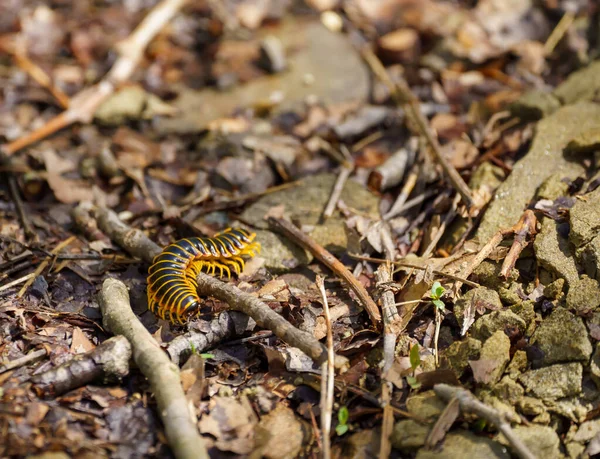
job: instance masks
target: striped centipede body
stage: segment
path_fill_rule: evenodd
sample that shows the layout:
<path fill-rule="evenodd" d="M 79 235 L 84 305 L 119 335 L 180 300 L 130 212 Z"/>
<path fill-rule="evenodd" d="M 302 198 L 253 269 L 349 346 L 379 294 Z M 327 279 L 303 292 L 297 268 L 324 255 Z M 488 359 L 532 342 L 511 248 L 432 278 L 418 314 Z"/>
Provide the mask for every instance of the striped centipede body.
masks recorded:
<path fill-rule="evenodd" d="M 218 271 L 222 277 L 225 273 L 229 278 L 232 269 L 237 275 L 244 269 L 244 256 L 253 256 L 260 251 L 260 244 L 254 240 L 257 235 L 240 228 L 230 228 L 210 238 L 206 237 L 194 237 L 182 239 L 168 246 L 158 255 L 154 259 L 149 269 L 147 293 L 148 297 L 148 307 L 153 313 L 162 319 L 181 324 L 200 311 L 201 300 L 197 293 L 196 277 L 201 270 L 213 275 Z"/>

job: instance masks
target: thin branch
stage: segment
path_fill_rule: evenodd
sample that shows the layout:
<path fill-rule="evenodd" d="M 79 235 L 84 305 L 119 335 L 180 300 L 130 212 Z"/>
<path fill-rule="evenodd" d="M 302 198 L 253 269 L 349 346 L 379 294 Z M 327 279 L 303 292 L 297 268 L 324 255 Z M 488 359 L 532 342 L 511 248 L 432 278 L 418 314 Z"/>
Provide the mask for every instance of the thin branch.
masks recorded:
<path fill-rule="evenodd" d="M 377 327 L 381 322 L 381 315 L 377 306 L 366 290 L 343 264 L 333 255 L 288 221 L 272 217 L 269 217 L 268 222 L 295 243 L 310 252 L 337 275 L 346 281 L 350 287 L 358 297 L 363 306 L 369 315 L 373 325 Z"/>
<path fill-rule="evenodd" d="M 23 228 L 26 238 L 30 241 L 37 241 L 37 234 L 34 229 L 28 216 L 28 214 L 25 210 L 23 204 L 19 191 L 17 180 L 15 175 L 9 172 L 5 174 L 8 182 L 10 196 L 14 203 L 17 213 L 19 219 Z"/>
<path fill-rule="evenodd" d="M 0 366 L 0 374 L 4 373 L 8 371 L 16 369 L 28 364 L 36 362 L 40 360 L 47 355 L 47 350 L 42 348 L 34 351 L 27 354 L 22 357 L 9 361 L 3 362 Z"/>
<path fill-rule="evenodd" d="M 227 303 L 231 310 L 242 312 L 254 319 L 259 326 L 273 331 L 276 336 L 288 344 L 299 349 L 316 362 L 320 364 L 327 360 L 327 349 L 310 334 L 295 327 L 261 300 L 249 294 L 230 284 L 226 284 L 215 278 L 200 272 L 197 277 L 198 292 L 203 295 L 211 296 Z M 335 362 L 336 368 L 344 368 L 347 364 L 347 359 L 336 355 Z"/>
<path fill-rule="evenodd" d="M 441 166 L 451 184 L 461 196 L 466 206 L 470 209 L 473 205 L 473 201 L 471 191 L 458 172 L 450 163 L 443 154 L 438 141 L 431 129 L 427 120 L 420 109 L 420 102 L 411 90 L 408 84 L 404 78 L 399 76 L 396 82 L 391 79 L 385 68 L 379 59 L 374 53 L 370 47 L 366 46 L 362 51 L 363 57 L 374 73 L 383 83 L 387 85 L 393 97 L 397 103 L 403 106 L 406 111 L 407 115 L 413 123 L 409 123 L 409 127 L 415 134 L 420 136 L 424 139 L 434 155 L 435 159 Z"/>
<path fill-rule="evenodd" d="M 322 220 L 324 221 L 332 215 L 336 207 L 345 184 L 347 180 L 352 172 L 354 168 L 353 166 L 347 167 L 343 166 L 337 178 L 332 191 L 328 202 L 322 216 Z"/>
<path fill-rule="evenodd" d="M 77 122 L 88 123 L 92 120 L 97 109 L 109 96 L 113 94 L 119 85 L 129 80 L 135 69 L 139 63 L 148 44 L 185 4 L 188 0 L 164 0 L 154 7 L 128 38 L 116 45 L 120 55 L 111 69 L 99 83 L 83 90 L 71 98 L 68 109 L 50 120 L 45 125 L 2 147 L 2 150 L 8 157 L 21 149 L 47 137 L 61 129 Z"/>
<path fill-rule="evenodd" d="M 383 318 L 384 328 L 384 354 L 383 359 L 384 365 L 382 371 L 384 376 L 392 366 L 395 356 L 395 348 L 398 334 L 401 330 L 401 319 L 398 312 L 393 291 L 389 288 L 389 284 L 393 281 L 389 262 L 379 266 L 375 273 L 378 288 L 381 290 L 380 300 Z"/>
<path fill-rule="evenodd" d="M 400 192 L 392 206 L 388 211 L 383 217 L 384 220 L 388 220 L 400 214 L 401 209 L 403 209 L 405 203 L 411 193 L 416 185 L 419 174 L 419 167 L 415 165 L 409 174 Z"/>
<path fill-rule="evenodd" d="M 196 425 L 195 416 L 191 411 L 182 387 L 178 367 L 172 363 L 152 336 L 135 315 L 131 309 L 127 287 L 121 282 L 115 279 L 109 278 L 104 281 L 99 298 L 104 327 L 116 335 L 122 335 L 126 337 L 133 349 L 133 358 L 140 370 L 149 381 L 152 391 L 157 401 L 158 411 L 165 427 L 165 434 L 176 458 L 181 459 L 191 459 L 195 458 L 208 459 L 208 455 L 202 438 L 198 432 Z"/>
<path fill-rule="evenodd" d="M 508 253 L 505 258 L 500 272 L 500 276 L 507 278 L 510 272 L 514 267 L 521 253 L 528 244 L 527 236 L 533 236 L 536 232 L 536 228 L 537 220 L 533 211 L 528 209 L 526 210 L 517 224 L 514 228 L 515 235 L 513 243 Z"/>
<path fill-rule="evenodd" d="M 571 11 L 566 11 L 560 20 L 547 39 L 544 45 L 544 55 L 547 56 L 551 54 L 557 45 L 566 33 L 572 24 L 575 18 L 575 14 Z"/>
<path fill-rule="evenodd" d="M 321 276 L 317 276 L 316 281 L 317 286 L 320 292 L 322 301 L 327 328 L 327 345 L 328 357 L 327 361 L 322 363 L 321 370 L 322 379 L 321 384 L 321 429 L 323 449 L 323 459 L 331 459 L 331 440 L 330 436 L 331 432 L 332 414 L 334 398 L 334 385 L 335 381 L 334 370 L 334 357 L 333 340 L 329 307 L 324 284 L 324 280 Z"/>
<path fill-rule="evenodd" d="M 506 415 L 483 403 L 476 398 L 472 393 L 467 390 L 445 384 L 438 384 L 434 386 L 434 390 L 437 396 L 448 402 L 454 399 L 458 400 L 459 405 L 462 412 L 473 413 L 494 425 L 505 436 L 516 455 L 522 459 L 535 459 L 536 457 L 513 431 L 508 420 Z"/>
<path fill-rule="evenodd" d="M 36 277 L 40 275 L 49 264 L 51 260 L 49 258 L 42 261 L 39 265 L 34 272 L 32 277 L 28 280 L 18 293 L 16 298 L 21 298 L 29 287 L 34 281 Z M 56 255 L 63 249 L 76 239 L 76 236 L 72 236 L 58 244 L 51 252 L 52 255 Z"/>
<path fill-rule="evenodd" d="M 67 362 L 38 375 L 32 376 L 33 388 L 39 396 L 54 397 L 97 380 L 106 381 L 119 380 L 129 374 L 129 361 L 131 357 L 131 345 L 124 336 L 115 336 L 107 340 L 89 352 L 77 355 Z"/>
<path fill-rule="evenodd" d="M 420 270 L 426 270 L 429 269 L 425 266 L 419 265 L 402 261 L 392 261 L 359 255 L 354 253 L 347 253 L 350 257 L 355 259 L 377 263 L 385 263 L 389 262 L 396 266 Z M 480 287 L 480 284 L 469 280 L 463 277 L 453 275 L 437 269 L 430 270 L 434 274 L 441 276 L 460 282 L 464 284 L 475 288 Z"/>
<path fill-rule="evenodd" d="M 382 395 L 381 395 L 383 410 L 383 417 L 381 429 L 381 439 L 380 444 L 379 459 L 386 459 L 390 457 L 392 447 L 390 437 L 394 428 L 394 411 L 391 405 L 392 387 L 392 383 L 383 379 L 382 384 Z"/>

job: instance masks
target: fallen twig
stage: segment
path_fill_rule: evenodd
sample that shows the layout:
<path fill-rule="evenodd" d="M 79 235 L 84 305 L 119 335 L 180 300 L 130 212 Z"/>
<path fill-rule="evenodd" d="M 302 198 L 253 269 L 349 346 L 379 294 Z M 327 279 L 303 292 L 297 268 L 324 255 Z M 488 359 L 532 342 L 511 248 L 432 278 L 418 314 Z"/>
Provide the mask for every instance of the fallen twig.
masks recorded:
<path fill-rule="evenodd" d="M 130 78 L 142 57 L 148 44 L 164 26 L 183 6 L 188 0 L 164 0 L 154 7 L 128 38 L 116 45 L 120 55 L 106 76 L 97 84 L 81 91 L 71 98 L 68 109 L 50 120 L 43 126 L 29 133 L 2 147 L 3 151 L 8 157 L 23 148 L 45 138 L 61 129 L 77 122 L 88 123 L 92 120 L 97 109 L 109 96 L 113 94 L 118 86 Z"/>
<path fill-rule="evenodd" d="M 333 213 L 336 207 L 341 194 L 345 184 L 350 175 L 354 169 L 353 165 L 349 166 L 343 166 L 337 178 L 332 191 L 328 202 L 323 213 L 322 218 L 323 221 L 330 217 Z"/>
<path fill-rule="evenodd" d="M 47 353 L 46 349 L 39 349 L 24 355 L 25 356 L 0 364 L 0 374 L 4 373 L 6 372 L 37 361 L 42 359 Z"/>
<path fill-rule="evenodd" d="M 196 427 L 195 416 L 191 411 L 182 387 L 178 367 L 172 363 L 149 332 L 141 323 L 131 309 L 127 287 L 121 282 L 115 279 L 109 278 L 104 281 L 99 298 L 104 327 L 117 335 L 124 335 L 132 346 L 134 360 L 142 373 L 147 377 L 158 406 L 158 412 L 164 424 L 166 436 L 175 456 L 180 459 L 185 458 L 193 458 L 208 459 L 208 455 L 203 441 Z"/>
<path fill-rule="evenodd" d="M 91 213 L 92 207 L 91 203 L 81 203 L 71 210 L 71 216 L 76 226 L 85 236 L 88 240 L 93 241 L 100 240 L 105 242 L 109 242 L 109 240 L 98 228 L 97 221 L 92 217 Z"/>
<path fill-rule="evenodd" d="M 377 285 L 381 292 L 380 299 L 384 328 L 383 351 L 383 364 L 382 374 L 385 375 L 392 365 L 395 357 L 395 348 L 398 335 L 400 331 L 401 321 L 395 302 L 395 297 L 393 291 L 388 287 L 392 280 L 392 276 L 389 262 L 379 266 L 375 273 Z"/>
<path fill-rule="evenodd" d="M 310 334 L 296 328 L 262 301 L 230 284 L 225 283 L 201 272 L 197 277 L 198 289 L 198 294 L 212 296 L 228 304 L 232 310 L 241 312 L 253 318 L 259 326 L 273 331 L 275 335 L 290 345 L 298 348 L 318 363 L 323 362 L 327 357 L 326 348 Z M 133 255 L 149 263 L 161 252 L 161 248 L 148 238 L 140 231 L 132 228 L 120 220 L 113 211 L 103 208 L 97 208 L 95 212 L 99 228 L 119 245 Z M 346 366 L 347 360 L 340 356 L 336 356 L 336 368 L 342 368 Z M 223 336 L 228 336 L 228 330 L 220 330 L 219 333 Z"/>
<path fill-rule="evenodd" d="M 330 437 L 332 416 L 334 397 L 334 385 L 335 381 L 334 368 L 334 357 L 333 340 L 329 307 L 324 284 L 324 280 L 321 276 L 317 276 L 316 281 L 317 286 L 320 292 L 322 301 L 327 328 L 327 348 L 328 356 L 327 361 L 323 362 L 321 366 L 321 373 L 322 377 L 321 384 L 321 400 L 320 404 L 321 410 L 321 431 L 323 450 L 322 448 L 323 459 L 329 459 L 331 456 L 331 441 Z"/>
<path fill-rule="evenodd" d="M 129 374 L 129 361 L 131 357 L 131 346 L 124 336 L 116 336 L 107 340 L 89 352 L 75 356 L 72 360 L 38 375 L 32 376 L 33 388 L 39 396 L 54 397 L 97 380 L 110 381 L 119 380 Z"/>
<path fill-rule="evenodd" d="M 9 172 L 5 174 L 8 182 L 10 196 L 13 201 L 19 219 L 23 228 L 26 238 L 30 241 L 37 241 L 37 234 L 33 228 L 27 213 L 24 208 L 22 200 L 19 191 L 16 176 Z"/>
<path fill-rule="evenodd" d="M 383 217 L 384 220 L 388 220 L 400 214 L 401 209 L 403 209 L 405 203 L 415 186 L 419 175 L 419 167 L 415 166 L 410 172 L 400 192 L 392 206 L 388 211 Z"/>
<path fill-rule="evenodd" d="M 199 353 L 203 352 L 215 346 L 228 338 L 241 335 L 253 329 L 255 325 L 254 321 L 246 315 L 235 311 L 227 311 L 220 314 L 210 322 L 203 322 L 200 326 L 201 332 L 195 331 L 191 331 L 177 337 L 170 342 L 168 346 L 167 351 L 172 360 L 176 365 L 180 365 L 180 360 L 190 354 L 194 350 Z"/>
<path fill-rule="evenodd" d="M 466 206 L 470 209 L 473 205 L 473 201 L 471 191 L 458 172 L 450 163 L 442 153 L 440 145 L 432 131 L 427 120 L 420 109 L 420 102 L 411 90 L 407 82 L 403 77 L 399 76 L 397 81 L 392 81 L 385 68 L 379 59 L 369 46 L 365 46 L 362 51 L 363 57 L 374 73 L 389 89 L 393 97 L 398 104 L 402 105 L 412 123 L 408 123 L 408 127 L 424 139 L 434 155 L 435 159 L 441 166 L 450 182 L 456 190 L 461 196 Z"/>
<path fill-rule="evenodd" d="M 32 277 L 28 280 L 18 293 L 16 298 L 21 298 L 29 287 L 34 281 L 36 277 L 40 275 L 48 265 L 51 260 L 49 258 L 42 261 L 39 265 L 34 272 Z M 76 236 L 72 236 L 58 244 L 51 252 L 52 255 L 56 255 L 63 249 L 76 239 Z"/>
<path fill-rule="evenodd" d="M 420 270 L 428 270 L 428 267 L 402 261 L 391 261 L 383 259 L 376 258 L 364 256 L 358 254 L 352 253 L 347 253 L 350 257 L 355 259 L 377 263 L 385 263 L 389 262 L 396 266 L 401 267 Z M 437 275 L 460 282 L 463 284 L 468 285 L 474 288 L 480 287 L 480 284 L 474 282 L 462 277 L 450 274 L 438 269 L 431 269 L 430 272 Z"/>
<path fill-rule="evenodd" d="M 520 220 L 512 229 L 515 233 L 514 241 L 508 253 L 505 258 L 500 272 L 500 276 L 507 278 L 510 272 L 515 266 L 516 262 L 524 248 L 528 245 L 527 236 L 535 236 L 537 220 L 533 211 L 528 209 L 524 213 Z"/>
<path fill-rule="evenodd" d="M 415 156 L 414 150 L 409 150 L 405 148 L 401 148 L 391 155 L 384 163 L 380 165 L 371 172 L 368 179 L 368 185 L 370 189 L 380 192 L 390 189 L 401 183 L 407 168 L 411 166 Z"/>
<path fill-rule="evenodd" d="M 268 222 L 275 228 L 281 231 L 294 242 L 310 252 L 337 275 L 346 281 L 350 287 L 358 297 L 361 303 L 369 315 L 374 326 L 379 326 L 382 318 L 377 306 L 363 286 L 357 280 L 347 268 L 333 255 L 324 248 L 318 244 L 291 223 L 285 220 L 272 217 L 269 217 Z"/>
<path fill-rule="evenodd" d="M 276 336 L 288 344 L 299 349 L 316 362 L 320 364 L 327 360 L 327 349 L 309 333 L 298 329 L 277 313 L 261 300 L 249 294 L 230 284 L 226 284 L 215 278 L 200 272 L 197 277 L 198 290 L 201 294 L 211 296 L 227 303 L 232 310 L 241 312 L 253 318 L 259 326 L 273 331 Z M 344 368 L 348 362 L 344 357 L 336 356 L 335 361 L 336 368 Z"/>
<path fill-rule="evenodd" d="M 383 379 L 382 384 L 382 389 L 381 402 L 383 409 L 383 416 L 381 430 L 380 444 L 379 459 L 386 459 L 390 457 L 392 447 L 390 437 L 394 428 L 394 411 L 391 405 L 392 387 L 392 383 Z"/>
<path fill-rule="evenodd" d="M 486 405 L 480 401 L 469 391 L 461 388 L 444 384 L 438 384 L 433 387 L 436 395 L 445 401 L 449 402 L 454 399 L 458 401 L 461 411 L 475 414 L 492 424 L 505 436 L 516 455 L 523 459 L 535 459 L 536 457 L 527 447 L 511 428 L 509 420 L 506 415 Z"/>

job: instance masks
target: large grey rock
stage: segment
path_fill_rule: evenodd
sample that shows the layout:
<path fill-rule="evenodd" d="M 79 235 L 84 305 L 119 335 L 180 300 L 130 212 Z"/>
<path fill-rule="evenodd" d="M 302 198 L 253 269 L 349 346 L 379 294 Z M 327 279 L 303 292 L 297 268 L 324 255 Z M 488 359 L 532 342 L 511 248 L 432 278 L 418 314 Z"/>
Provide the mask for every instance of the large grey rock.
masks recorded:
<path fill-rule="evenodd" d="M 503 310 L 501 311 L 494 311 L 488 314 L 482 316 L 476 320 L 471 329 L 471 336 L 479 340 L 484 341 L 498 331 L 503 331 L 507 329 L 517 328 L 524 333 L 527 325 L 523 319 L 513 312 L 509 310 Z"/>
<path fill-rule="evenodd" d="M 526 372 L 519 377 L 519 381 L 524 385 L 527 392 L 531 393 L 540 398 L 551 400 L 574 396 L 580 394 L 582 390 L 582 382 L 583 368 L 580 363 L 570 363 L 566 364 L 558 364 Z"/>
<path fill-rule="evenodd" d="M 258 228 L 257 237 L 263 247 L 261 255 L 265 260 L 265 268 L 279 270 L 287 270 L 308 262 L 313 258 L 285 238 L 269 231 L 265 216 L 276 207 L 283 207 L 284 214 L 293 221 L 297 221 L 310 228 L 309 235 L 318 243 L 336 255 L 348 251 L 348 240 L 344 220 L 337 212 L 324 223 L 320 223 L 320 217 L 327 203 L 336 178 L 334 174 L 321 174 L 303 179 L 300 185 L 265 195 L 246 209 L 242 215 L 242 220 Z M 356 185 L 353 180 L 347 181 L 340 198 L 350 207 L 374 219 L 378 218 L 378 209 L 379 199 L 363 187 Z"/>
<path fill-rule="evenodd" d="M 560 448 L 560 440 L 556 432 L 552 427 L 532 424 L 527 426 L 523 425 L 518 425 L 513 428 L 515 435 L 522 440 L 525 445 L 539 458 L 548 459 L 557 459 L 561 457 Z M 498 440 L 502 443 L 508 444 L 504 437 L 500 436 Z"/>
<path fill-rule="evenodd" d="M 548 271 L 564 279 L 570 286 L 577 281 L 579 277 L 578 271 L 575 260 L 575 253 L 567 238 L 560 233 L 558 227 L 559 223 L 549 218 L 545 218 L 542 222 L 542 227 L 534 242 L 534 248 L 538 263 Z"/>
<path fill-rule="evenodd" d="M 542 365 L 548 365 L 559 362 L 588 361 L 592 353 L 592 346 L 588 336 L 588 332 L 582 319 L 576 316 L 564 308 L 556 308 L 549 317 L 544 320 L 535 331 L 530 342 L 537 347 L 543 352 Z"/>
<path fill-rule="evenodd" d="M 448 434 L 445 439 L 441 449 L 433 451 L 422 449 L 416 454 L 416 459 L 451 459 L 482 458 L 490 459 L 499 458 L 511 458 L 508 449 L 499 443 L 482 436 L 477 436 L 468 431 L 456 431 Z"/>
<path fill-rule="evenodd" d="M 561 84 L 554 90 L 553 95 L 559 99 L 564 104 L 570 104 L 577 101 L 590 100 L 594 99 L 596 95 L 600 93 L 600 80 L 598 76 L 600 73 L 600 60 L 596 60 L 586 67 L 572 74 Z"/>
<path fill-rule="evenodd" d="M 208 88 L 197 91 L 184 87 L 179 88 L 180 95 L 173 104 L 180 112 L 178 116 L 158 119 L 155 124 L 159 133 L 189 133 L 204 130 L 210 121 L 228 116 L 240 107 L 250 107 L 262 102 L 270 100 L 274 94 L 279 93 L 283 98 L 277 110 L 287 110 L 299 107 L 308 96 L 314 96 L 328 104 L 366 100 L 370 87 L 368 70 L 358 54 L 345 35 L 329 31 L 318 20 L 291 18 L 284 21 L 277 28 L 267 31 L 279 40 L 288 54 L 288 70 L 276 75 L 265 76 L 236 87 L 229 91 L 220 91 Z M 306 75 L 311 75 L 312 84 L 306 84 Z"/>
<path fill-rule="evenodd" d="M 563 150 L 571 140 L 586 131 L 595 127 L 600 116 L 600 105 L 583 102 L 561 108 L 551 115 L 541 120 L 537 125 L 536 133 L 531 147 L 527 155 L 516 163 L 510 176 L 496 191 L 494 198 L 483 218 L 476 236 L 482 241 L 487 241 L 499 228 L 508 228 L 517 222 L 538 188 L 546 178 L 559 170 L 564 177 L 573 179 L 582 174 L 585 170 L 582 164 L 564 155 Z"/>

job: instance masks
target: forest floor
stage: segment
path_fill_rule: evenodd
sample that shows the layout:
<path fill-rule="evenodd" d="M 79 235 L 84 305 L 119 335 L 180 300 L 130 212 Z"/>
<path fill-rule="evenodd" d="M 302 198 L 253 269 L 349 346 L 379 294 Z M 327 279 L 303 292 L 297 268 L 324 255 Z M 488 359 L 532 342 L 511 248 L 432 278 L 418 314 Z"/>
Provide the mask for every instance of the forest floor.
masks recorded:
<path fill-rule="evenodd" d="M 59 0 L 48 2 L 8 0 L 0 8 L 0 457 L 257 457 L 578 458 L 600 454 L 600 6 L 595 1 L 327 0 L 126 1 Z M 185 237 L 213 238 L 229 227 L 246 229 L 261 246 L 258 254 L 246 253 L 243 271 L 228 278 L 211 272 L 184 281 L 198 289 L 200 307 L 180 325 L 160 318 L 147 308 L 148 267 L 165 246 Z"/>

